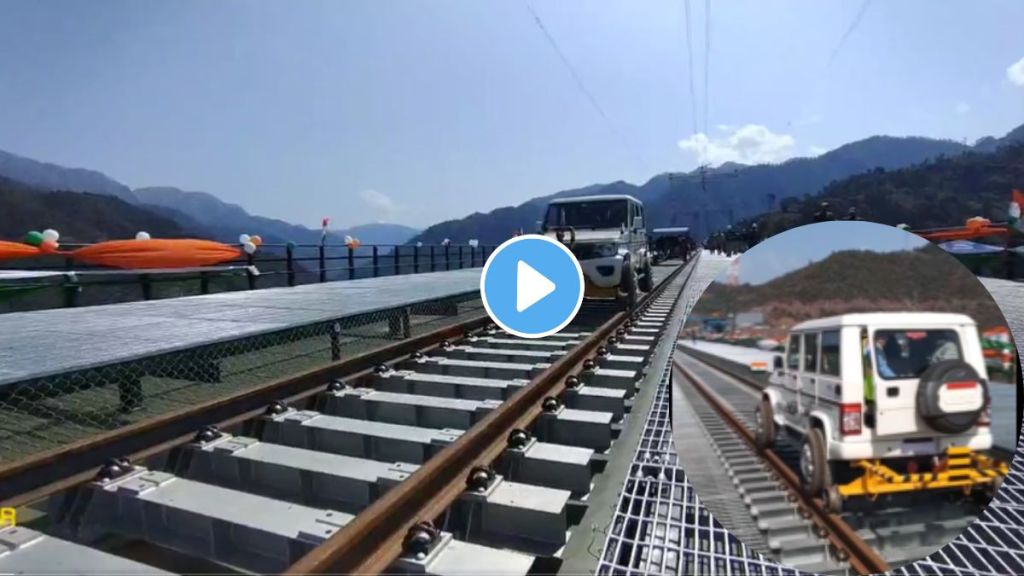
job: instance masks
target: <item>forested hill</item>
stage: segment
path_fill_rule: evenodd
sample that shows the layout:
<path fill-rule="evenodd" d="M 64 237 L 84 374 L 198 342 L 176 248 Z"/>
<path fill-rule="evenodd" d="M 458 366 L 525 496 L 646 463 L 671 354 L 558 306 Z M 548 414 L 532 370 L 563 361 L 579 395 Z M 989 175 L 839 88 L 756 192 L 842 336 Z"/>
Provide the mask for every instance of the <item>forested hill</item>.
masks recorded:
<path fill-rule="evenodd" d="M 984 327 L 1006 323 L 990 295 L 969 270 L 939 248 L 928 245 L 914 250 L 889 252 L 853 251 L 835 252 L 826 258 L 758 285 L 728 286 L 719 282 L 712 283 L 697 304 L 696 313 L 703 314 L 727 308 L 736 311 L 761 310 L 771 324 L 787 326 L 804 320 L 844 313 L 876 311 L 915 310 L 957 312 L 969 314 Z M 756 249 L 740 258 L 756 257 Z"/>
<path fill-rule="evenodd" d="M 967 217 L 980 216 L 996 221 L 1005 221 L 1012 188 L 1024 189 L 1024 142 L 1017 142 L 988 153 L 975 151 L 953 156 L 943 156 L 914 167 L 895 170 L 878 169 L 831 184 L 818 197 L 784 202 L 783 211 L 762 216 L 757 219 L 765 233 L 774 234 L 789 228 L 810 222 L 821 201 L 829 201 L 837 215 L 842 216 L 853 205 L 862 219 L 890 225 L 904 223 L 915 229 L 945 227 L 963 225 Z"/>
<path fill-rule="evenodd" d="M 180 225 L 171 219 L 108 194 L 61 191 L 45 191 L 0 176 L 0 238 L 7 240 L 21 239 L 29 230 L 53 228 L 61 232 L 61 242 L 95 242 L 112 239 L 133 238 L 138 231 L 147 231 L 154 237 L 168 238 L 185 237 L 201 232 Z"/>

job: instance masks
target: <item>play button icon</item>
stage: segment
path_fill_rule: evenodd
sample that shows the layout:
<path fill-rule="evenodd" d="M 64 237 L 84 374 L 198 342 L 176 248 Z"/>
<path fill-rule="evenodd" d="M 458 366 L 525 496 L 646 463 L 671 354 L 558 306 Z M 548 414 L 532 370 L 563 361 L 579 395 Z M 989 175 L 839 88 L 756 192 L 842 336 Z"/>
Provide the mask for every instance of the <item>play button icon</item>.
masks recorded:
<path fill-rule="evenodd" d="M 556 285 L 525 262 L 521 260 L 517 264 L 516 289 L 516 312 L 522 312 L 556 290 Z"/>
<path fill-rule="evenodd" d="M 574 256 L 565 246 L 553 239 L 539 235 L 523 235 L 505 242 L 492 253 L 485 264 L 481 277 L 481 294 L 484 306 L 492 320 L 508 333 L 525 338 L 539 338 L 556 333 L 570 323 L 581 306 L 584 289 L 582 269 Z"/>

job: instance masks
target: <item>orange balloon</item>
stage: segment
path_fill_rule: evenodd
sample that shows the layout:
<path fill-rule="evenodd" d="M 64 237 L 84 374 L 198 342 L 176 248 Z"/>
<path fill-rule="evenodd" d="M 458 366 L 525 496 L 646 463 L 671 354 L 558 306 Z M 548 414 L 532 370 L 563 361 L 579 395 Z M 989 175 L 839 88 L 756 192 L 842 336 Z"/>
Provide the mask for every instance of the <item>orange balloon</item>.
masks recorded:
<path fill-rule="evenodd" d="M 38 247 L 33 246 L 19 242 L 0 241 L 0 260 L 24 258 L 36 256 L 41 252 Z"/>
<path fill-rule="evenodd" d="M 49 254 L 57 253 L 59 246 L 57 242 L 53 240 L 46 240 L 39 247 L 41 252 Z"/>
<path fill-rule="evenodd" d="M 262 243 L 262 238 L 258 235 L 252 235 L 250 238 L 250 242 L 259 247 Z"/>
<path fill-rule="evenodd" d="M 143 242 L 132 240 L 118 240 L 103 242 L 75 250 L 69 254 L 75 259 L 95 264 L 125 269 L 152 268 L 175 268 L 211 265 L 242 258 L 244 254 L 238 248 L 213 241 L 192 239 L 154 239 Z"/>

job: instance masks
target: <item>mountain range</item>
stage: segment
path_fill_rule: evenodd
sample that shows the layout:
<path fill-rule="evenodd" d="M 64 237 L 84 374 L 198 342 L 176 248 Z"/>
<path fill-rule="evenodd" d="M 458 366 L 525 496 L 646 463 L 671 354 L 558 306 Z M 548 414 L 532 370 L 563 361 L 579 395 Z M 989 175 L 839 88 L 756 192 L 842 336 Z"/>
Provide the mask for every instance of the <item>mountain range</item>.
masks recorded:
<path fill-rule="evenodd" d="M 569 190 L 535 198 L 517 206 L 502 207 L 488 213 L 478 213 L 430 226 L 412 240 L 430 244 L 449 237 L 455 242 L 475 237 L 485 244 L 495 244 L 505 240 L 516 230 L 534 231 L 548 201 L 553 198 L 598 194 L 630 194 L 644 202 L 648 218 L 647 227 L 688 226 L 696 238 L 745 218 L 773 211 L 786 199 L 800 199 L 820 193 L 825 187 L 854 175 L 878 170 L 893 170 L 917 165 L 930 160 L 973 152 L 992 152 L 1010 143 L 1024 141 L 1024 126 L 1019 126 L 1001 138 L 985 137 L 972 146 L 953 141 L 916 137 L 875 136 L 848 144 L 813 158 L 796 158 L 777 164 L 746 165 L 731 163 L 707 170 L 703 176 L 699 170 L 683 174 L 659 174 L 640 186 L 621 181 Z"/>
<path fill-rule="evenodd" d="M 80 168 L 69 168 L 0 151 L 0 206 L 6 206 L 3 238 L 17 238 L 30 229 L 57 228 L 67 241 L 93 242 L 105 239 L 131 237 L 140 229 L 165 237 L 194 236 L 235 243 L 240 234 L 258 234 L 268 243 L 319 243 L 321 231 L 275 219 L 250 214 L 240 206 L 222 201 L 211 193 L 183 191 L 172 187 L 149 187 L 133 189 L 99 172 Z M 341 244 L 346 234 L 358 238 L 364 244 L 403 244 L 419 231 L 413 228 L 397 224 L 373 223 L 329 232 L 328 242 Z M 41 197 L 30 200 L 24 195 L 29 192 L 43 194 L 61 192 L 59 196 Z M 100 212 L 119 215 L 118 225 L 98 216 Z M 86 193 L 71 203 L 66 193 Z M 91 221 L 70 225 L 77 218 Z M 18 230 L 7 231 L 8 226 L 17 226 Z M 46 205 L 45 212 L 36 208 Z"/>
<path fill-rule="evenodd" d="M 778 207 L 822 193 L 839 191 L 852 180 L 967 156 L 988 156 L 1015 142 L 1024 142 L 1024 125 L 999 138 L 985 137 L 972 146 L 952 141 L 917 137 L 875 136 L 848 144 L 813 158 L 796 158 L 777 164 L 748 165 L 729 163 L 702 171 L 656 175 L 641 186 L 623 181 L 586 186 L 534 198 L 526 202 L 435 224 L 420 232 L 407 226 L 379 223 L 332 231 L 328 241 L 339 244 L 347 233 L 360 239 L 363 244 L 438 244 L 446 238 L 459 245 L 475 238 L 483 245 L 497 245 L 518 230 L 534 231 L 548 201 L 553 198 L 600 194 L 630 194 L 645 203 L 648 227 L 689 226 L 697 239 L 742 219 L 774 212 Z M 251 214 L 240 206 L 224 202 L 212 194 L 164 186 L 133 189 L 101 173 L 81 168 L 69 168 L 0 151 L 0 206 L 6 207 L 4 238 L 18 237 L 28 230 L 55 227 L 63 231 L 66 240 L 88 242 L 131 235 L 130 230 L 145 230 L 165 236 L 196 236 L 234 243 L 240 233 L 260 234 L 267 243 L 318 243 L 321 231 L 271 218 Z M 26 193 L 46 194 L 54 191 L 86 193 L 74 203 L 66 196 L 26 200 Z M 122 219 L 117 227 L 97 215 L 102 212 L 119 214 Z M 59 224 L 87 214 L 92 223 Z"/>

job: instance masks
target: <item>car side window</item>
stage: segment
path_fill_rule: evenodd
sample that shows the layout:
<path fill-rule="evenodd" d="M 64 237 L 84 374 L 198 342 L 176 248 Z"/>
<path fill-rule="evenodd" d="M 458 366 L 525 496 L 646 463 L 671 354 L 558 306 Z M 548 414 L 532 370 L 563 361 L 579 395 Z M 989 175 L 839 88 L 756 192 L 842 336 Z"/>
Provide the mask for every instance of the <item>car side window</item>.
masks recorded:
<path fill-rule="evenodd" d="M 796 334 L 790 335 L 787 352 L 787 366 L 789 370 L 798 370 L 800 366 L 800 337 Z"/>
<path fill-rule="evenodd" d="M 817 372 L 818 346 L 818 333 L 809 333 L 804 335 L 804 353 L 803 372 Z"/>
<path fill-rule="evenodd" d="M 821 369 L 820 371 L 823 375 L 840 376 L 840 339 L 838 330 L 822 331 L 821 338 Z"/>

